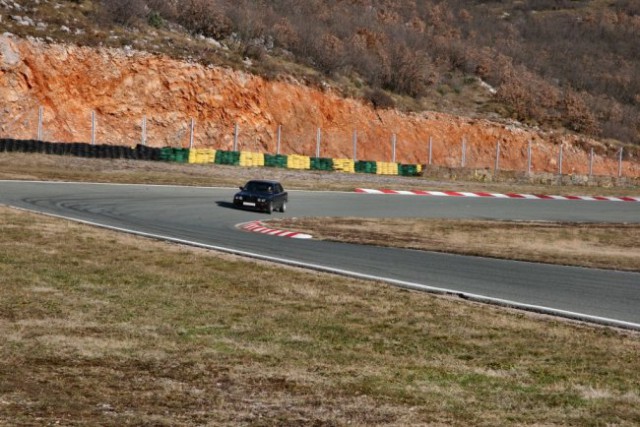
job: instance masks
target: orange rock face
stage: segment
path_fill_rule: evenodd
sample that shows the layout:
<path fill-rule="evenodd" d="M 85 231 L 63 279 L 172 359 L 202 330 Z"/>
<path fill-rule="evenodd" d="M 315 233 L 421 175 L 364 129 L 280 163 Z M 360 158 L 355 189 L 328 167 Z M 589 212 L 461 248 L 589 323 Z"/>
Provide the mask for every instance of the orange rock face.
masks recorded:
<path fill-rule="evenodd" d="M 527 170 L 529 142 L 532 148 L 532 172 L 559 172 L 562 146 L 562 173 L 588 174 L 590 159 L 590 147 L 596 147 L 592 168 L 594 174 L 618 176 L 618 159 L 600 155 L 599 142 L 574 135 L 565 135 L 438 113 L 406 114 L 391 110 L 376 110 L 358 100 L 341 98 L 330 91 L 323 91 L 292 82 L 268 81 L 244 72 L 183 62 L 146 53 L 48 44 L 0 36 L 0 136 L 7 138 L 35 139 L 40 131 L 44 141 L 91 142 L 93 127 L 96 144 L 134 145 L 142 141 L 144 119 L 147 145 L 154 146 L 190 147 L 191 143 L 191 124 L 193 119 L 193 147 L 231 150 L 234 146 L 234 127 L 238 125 L 237 149 L 242 150 L 276 153 L 279 125 L 281 129 L 280 153 L 315 155 L 320 131 L 320 157 L 353 158 L 356 139 L 356 159 L 428 164 L 430 149 L 432 164 L 449 167 L 495 168 L 498 142 L 500 170 Z M 624 160 L 622 174 L 628 177 L 640 177 L 640 166 L 637 161 Z M 42 113 L 42 128 L 38 127 L 40 106 Z"/>

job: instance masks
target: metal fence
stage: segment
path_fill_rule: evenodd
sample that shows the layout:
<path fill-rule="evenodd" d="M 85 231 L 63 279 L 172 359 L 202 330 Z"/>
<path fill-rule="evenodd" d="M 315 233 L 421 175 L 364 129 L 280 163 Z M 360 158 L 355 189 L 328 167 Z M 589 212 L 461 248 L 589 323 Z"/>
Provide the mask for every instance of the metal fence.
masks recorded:
<path fill-rule="evenodd" d="M 28 105 L 20 112 L 0 111 L 0 136 L 8 138 L 36 139 L 40 141 L 55 141 L 58 135 L 67 135 L 66 142 L 87 142 L 91 144 L 135 144 L 161 146 L 192 148 L 207 147 L 235 151 L 247 151 L 278 154 L 299 154 L 314 157 L 335 156 L 336 147 L 341 147 L 341 157 L 362 160 L 413 163 L 457 169 L 482 169 L 496 174 L 501 171 L 515 171 L 529 175 L 543 172 L 561 175 L 573 174 L 591 177 L 596 175 L 636 178 L 640 176 L 640 163 L 633 160 L 633 155 L 620 148 L 614 155 L 598 153 L 592 148 L 585 151 L 562 145 L 539 144 L 531 141 L 521 144 L 498 142 L 488 150 L 487 144 L 476 144 L 465 137 L 458 141 L 448 141 L 431 137 L 419 143 L 403 144 L 396 133 L 389 132 L 387 141 L 366 141 L 357 129 L 338 132 L 316 127 L 314 133 L 307 136 L 295 135 L 296 143 L 286 145 L 290 152 L 282 153 L 287 132 L 287 125 L 283 124 L 261 129 L 261 134 L 256 130 L 236 123 L 230 128 L 221 124 L 208 124 L 208 131 L 198 135 L 198 122 L 194 119 L 180 120 L 178 116 L 157 118 L 142 116 L 137 123 L 123 123 L 119 120 L 117 126 L 109 124 L 94 111 L 87 113 L 85 123 L 69 123 L 56 117 L 55 113 L 40 106 Z M 376 145 L 378 154 L 382 151 L 384 158 L 365 158 L 368 149 L 372 144 Z"/>

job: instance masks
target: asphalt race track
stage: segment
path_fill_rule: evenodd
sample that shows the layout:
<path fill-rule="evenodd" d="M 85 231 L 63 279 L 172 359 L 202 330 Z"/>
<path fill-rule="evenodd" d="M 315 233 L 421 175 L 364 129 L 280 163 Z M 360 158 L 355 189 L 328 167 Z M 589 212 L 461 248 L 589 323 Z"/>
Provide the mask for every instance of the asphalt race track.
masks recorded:
<path fill-rule="evenodd" d="M 237 210 L 230 206 L 235 189 L 156 186 L 0 181 L 0 203 L 108 227 L 236 253 L 360 277 L 380 279 L 407 288 L 457 294 L 465 298 L 507 305 L 610 325 L 640 329 L 640 273 L 621 272 L 501 260 L 278 237 L 243 231 L 237 228 L 237 224 L 271 217 L 266 214 Z M 290 191 L 288 210 L 285 214 L 274 213 L 273 217 L 329 216 L 459 218 L 640 223 L 640 203 L 626 202 L 497 199 L 385 195 L 369 195 L 350 193 Z"/>

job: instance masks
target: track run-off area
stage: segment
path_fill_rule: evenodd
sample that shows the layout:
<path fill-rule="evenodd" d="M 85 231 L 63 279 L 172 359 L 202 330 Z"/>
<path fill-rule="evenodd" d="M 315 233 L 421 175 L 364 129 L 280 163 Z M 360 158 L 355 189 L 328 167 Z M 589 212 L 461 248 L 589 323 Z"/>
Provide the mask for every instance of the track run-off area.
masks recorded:
<path fill-rule="evenodd" d="M 640 223 L 640 203 L 634 200 L 618 201 L 569 198 L 481 197 L 416 197 L 387 191 L 339 192 L 289 191 L 288 212 L 270 215 L 234 209 L 231 203 L 235 188 L 222 188 L 14 181 L 0 181 L 0 204 L 42 213 L 124 232 L 291 265 L 383 282 L 409 289 L 455 295 L 471 300 L 512 307 L 617 327 L 640 329 L 640 273 L 563 266 L 330 242 L 310 239 L 280 238 L 272 233 L 249 232 L 238 225 L 252 223 L 272 217 L 314 217 L 440 218 L 611 223 Z"/>

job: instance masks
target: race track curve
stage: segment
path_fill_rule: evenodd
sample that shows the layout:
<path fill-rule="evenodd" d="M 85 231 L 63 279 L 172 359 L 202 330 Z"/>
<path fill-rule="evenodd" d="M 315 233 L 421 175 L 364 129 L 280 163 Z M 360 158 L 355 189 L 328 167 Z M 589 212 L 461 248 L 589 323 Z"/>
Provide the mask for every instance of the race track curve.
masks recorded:
<path fill-rule="evenodd" d="M 242 231 L 235 225 L 258 219 L 268 219 L 270 215 L 233 209 L 230 202 L 236 189 L 133 185 L 0 181 L 0 203 L 125 231 L 266 259 L 359 277 L 381 280 L 408 288 L 456 294 L 466 298 L 511 306 L 620 327 L 640 329 L 640 274 L 502 260 L 308 240 L 289 239 Z M 329 216 L 457 218 L 602 222 L 640 222 L 640 203 L 622 202 L 496 199 L 371 195 L 351 193 L 291 191 L 289 209 L 285 214 L 277 213 L 273 217 Z"/>

